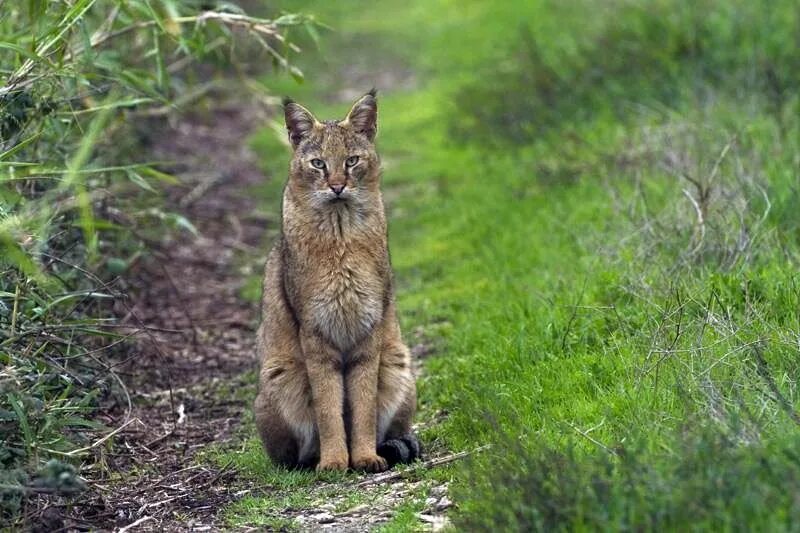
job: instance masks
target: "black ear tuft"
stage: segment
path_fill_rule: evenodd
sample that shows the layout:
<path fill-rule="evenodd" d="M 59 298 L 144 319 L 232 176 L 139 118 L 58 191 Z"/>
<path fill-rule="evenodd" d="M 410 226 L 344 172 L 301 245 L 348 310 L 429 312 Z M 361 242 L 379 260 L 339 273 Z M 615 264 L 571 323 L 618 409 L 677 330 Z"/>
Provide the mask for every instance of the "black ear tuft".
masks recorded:
<path fill-rule="evenodd" d="M 377 102 L 376 97 L 377 91 L 373 89 L 359 99 L 352 107 L 345 120 L 355 131 L 366 136 L 370 141 L 374 140 L 377 130 Z"/>
<path fill-rule="evenodd" d="M 313 115 L 305 108 L 287 98 L 284 101 L 284 108 L 285 122 L 291 143 L 296 148 L 300 143 L 311 131 L 317 122 Z"/>
<path fill-rule="evenodd" d="M 375 98 L 377 97 L 377 90 L 374 86 L 367 94 Z"/>
<path fill-rule="evenodd" d="M 289 104 L 294 103 L 294 100 L 287 96 L 284 96 L 282 100 L 282 105 L 284 108 Z"/>

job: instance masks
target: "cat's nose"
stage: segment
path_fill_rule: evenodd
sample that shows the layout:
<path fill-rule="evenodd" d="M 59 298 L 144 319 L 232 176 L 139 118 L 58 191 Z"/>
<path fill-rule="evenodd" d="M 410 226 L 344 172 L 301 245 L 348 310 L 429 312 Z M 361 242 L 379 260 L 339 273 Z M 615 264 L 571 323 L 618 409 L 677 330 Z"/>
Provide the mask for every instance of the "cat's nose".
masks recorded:
<path fill-rule="evenodd" d="M 329 186 L 332 191 L 337 195 L 340 195 L 345 188 L 345 184 L 337 185 L 330 184 Z"/>

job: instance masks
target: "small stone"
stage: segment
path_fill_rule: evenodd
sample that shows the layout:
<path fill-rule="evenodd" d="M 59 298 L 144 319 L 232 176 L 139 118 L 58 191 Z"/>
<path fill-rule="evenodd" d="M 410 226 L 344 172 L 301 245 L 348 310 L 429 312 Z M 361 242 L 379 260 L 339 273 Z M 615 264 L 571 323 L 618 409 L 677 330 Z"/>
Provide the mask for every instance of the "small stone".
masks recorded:
<path fill-rule="evenodd" d="M 325 524 L 333 522 L 335 519 L 334 515 L 329 512 L 323 512 L 310 516 L 314 521 L 320 524 Z"/>
<path fill-rule="evenodd" d="M 440 515 L 418 514 L 418 518 L 422 521 L 427 523 L 431 525 L 431 531 L 440 531 L 444 529 L 450 525 L 449 519 L 445 516 Z"/>
<path fill-rule="evenodd" d="M 436 497 L 440 497 L 446 494 L 447 490 L 447 485 L 445 484 L 446 485 L 442 485 L 431 487 L 430 492 L 431 496 Z"/>
<path fill-rule="evenodd" d="M 425 507 L 428 508 L 433 508 L 435 504 L 436 505 L 438 501 L 437 498 L 432 497 L 428 497 L 425 502 Z"/>
<path fill-rule="evenodd" d="M 453 503 L 445 494 L 438 502 L 434 508 L 438 511 L 443 511 L 451 507 L 452 507 Z"/>

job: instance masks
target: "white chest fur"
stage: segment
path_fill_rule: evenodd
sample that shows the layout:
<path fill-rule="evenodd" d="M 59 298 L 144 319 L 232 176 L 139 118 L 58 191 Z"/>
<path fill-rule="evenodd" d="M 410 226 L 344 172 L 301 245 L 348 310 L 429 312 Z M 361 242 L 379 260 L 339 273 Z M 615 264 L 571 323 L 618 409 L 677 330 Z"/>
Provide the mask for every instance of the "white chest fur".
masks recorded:
<path fill-rule="evenodd" d="M 333 272 L 328 276 L 318 292 L 312 295 L 308 303 L 309 314 L 316 330 L 322 334 L 333 344 L 341 350 L 347 350 L 353 347 L 368 334 L 380 319 L 383 311 L 383 283 L 369 265 L 354 265 L 354 260 L 345 258 Z"/>

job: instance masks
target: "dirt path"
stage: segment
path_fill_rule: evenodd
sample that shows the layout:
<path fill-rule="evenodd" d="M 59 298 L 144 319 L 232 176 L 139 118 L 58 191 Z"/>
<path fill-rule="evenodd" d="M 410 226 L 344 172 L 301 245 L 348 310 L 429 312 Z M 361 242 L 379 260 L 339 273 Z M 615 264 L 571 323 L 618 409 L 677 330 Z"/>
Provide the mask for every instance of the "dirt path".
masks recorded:
<path fill-rule="evenodd" d="M 214 531 L 226 528 L 220 510 L 245 496 L 292 496 L 238 474 L 230 464 L 219 467 L 199 456 L 211 445 L 234 445 L 242 440 L 240 429 L 255 392 L 254 332 L 258 321 L 258 306 L 240 298 L 244 264 L 260 264 L 266 254 L 264 233 L 276 230 L 277 214 L 258 214 L 251 189 L 268 178 L 258 169 L 256 156 L 247 147 L 247 135 L 266 118 L 263 110 L 231 106 L 217 108 L 211 115 L 192 114 L 178 118 L 167 128 L 162 121 L 152 126 L 150 159 L 175 161 L 182 185 L 168 190 L 167 206 L 195 224 L 198 235 L 185 231 L 154 245 L 154 252 L 135 266 L 125 280 L 133 297 L 116 309 L 124 324 L 138 332 L 131 348 L 120 350 L 113 370 L 121 385 L 107 401 L 99 420 L 110 427 L 122 428 L 104 445 L 94 450 L 94 464 L 84 469 L 88 490 L 69 505 L 54 505 L 41 515 L 40 531 L 79 528 L 128 531 Z M 413 518 L 417 525 L 437 529 L 446 523 L 443 514 L 450 505 L 445 486 L 411 475 L 373 482 L 368 475 L 338 483 L 319 482 L 303 489 L 302 503 L 269 509 L 270 523 L 261 522 L 262 528 L 286 527 L 307 530 L 366 531 L 389 521 L 401 506 L 412 498 L 425 498 L 426 512 Z M 417 354 L 427 351 L 420 344 L 414 349 Z"/>
<path fill-rule="evenodd" d="M 137 524 L 127 531 L 218 530 L 218 510 L 248 487 L 230 468 L 217 468 L 196 458 L 209 444 L 231 440 L 249 404 L 247 376 L 255 369 L 254 346 L 257 306 L 243 301 L 238 295 L 244 277 L 238 271 L 238 258 L 242 253 L 255 254 L 266 227 L 275 222 L 256 217 L 248 189 L 265 179 L 243 140 L 263 113 L 255 109 L 221 108 L 209 116 L 195 115 L 183 116 L 172 126 L 153 124 L 152 159 L 178 162 L 172 171 L 181 177 L 182 186 L 170 189 L 166 206 L 196 224 L 198 236 L 186 231 L 155 246 L 152 254 L 135 266 L 125 281 L 134 296 L 116 309 L 124 324 L 139 332 L 132 345 L 117 356 L 115 372 L 124 385 L 99 418 L 110 427 L 124 427 L 115 435 L 112 446 L 98 450 L 95 463 L 84 472 L 89 490 L 64 514 L 52 513 L 42 524 L 43 530 L 64 527 L 114 529 Z"/>

